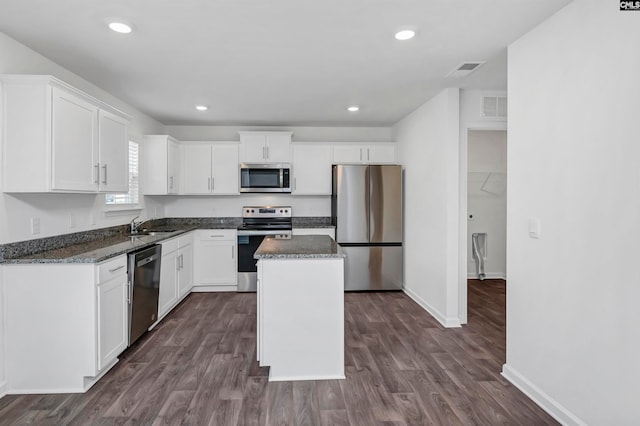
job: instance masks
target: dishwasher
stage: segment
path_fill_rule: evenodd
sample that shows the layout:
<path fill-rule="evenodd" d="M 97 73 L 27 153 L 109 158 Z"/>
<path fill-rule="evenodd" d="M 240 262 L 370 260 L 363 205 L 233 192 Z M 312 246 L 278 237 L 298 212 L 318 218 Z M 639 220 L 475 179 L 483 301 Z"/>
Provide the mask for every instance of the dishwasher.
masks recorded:
<path fill-rule="evenodd" d="M 129 347 L 144 334 L 149 328 L 153 324 L 157 321 L 158 313 L 158 306 L 160 275 L 161 251 L 161 245 L 153 245 L 153 246 L 128 254 L 129 306 Z"/>

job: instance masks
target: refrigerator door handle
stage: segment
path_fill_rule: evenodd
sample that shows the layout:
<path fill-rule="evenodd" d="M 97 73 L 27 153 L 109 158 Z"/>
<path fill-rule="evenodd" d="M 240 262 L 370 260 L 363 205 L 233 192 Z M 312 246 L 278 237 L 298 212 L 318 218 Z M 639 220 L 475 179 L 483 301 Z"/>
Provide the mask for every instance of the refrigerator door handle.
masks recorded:
<path fill-rule="evenodd" d="M 371 176 L 370 172 L 371 168 L 367 165 L 365 172 L 365 186 L 366 184 L 365 193 L 365 197 L 366 213 L 365 217 L 366 223 L 366 230 L 368 238 L 368 241 L 371 241 L 371 198 L 372 194 L 371 193 L 372 189 L 371 180 Z"/>

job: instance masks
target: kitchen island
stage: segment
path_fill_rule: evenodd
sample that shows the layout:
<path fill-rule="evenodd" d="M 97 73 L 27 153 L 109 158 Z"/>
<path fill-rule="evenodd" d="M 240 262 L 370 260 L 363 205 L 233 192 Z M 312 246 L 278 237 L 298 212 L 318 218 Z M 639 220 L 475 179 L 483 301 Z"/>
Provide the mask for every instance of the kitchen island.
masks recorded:
<path fill-rule="evenodd" d="M 269 381 L 344 379 L 344 254 L 339 246 L 331 237 L 320 235 L 305 235 L 282 239 L 268 238 L 263 241 L 253 257 L 258 260 L 257 315 L 257 356 L 260 366 L 270 366 Z"/>

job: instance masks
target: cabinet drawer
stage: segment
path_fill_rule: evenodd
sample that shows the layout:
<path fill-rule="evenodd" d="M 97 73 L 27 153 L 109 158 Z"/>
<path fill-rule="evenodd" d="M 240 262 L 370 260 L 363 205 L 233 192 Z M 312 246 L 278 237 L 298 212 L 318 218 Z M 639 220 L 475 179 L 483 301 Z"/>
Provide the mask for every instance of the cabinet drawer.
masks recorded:
<path fill-rule="evenodd" d="M 127 256 L 123 255 L 111 260 L 98 264 L 98 283 L 102 283 L 120 275 L 127 274 Z"/>
<path fill-rule="evenodd" d="M 203 241 L 219 241 L 236 240 L 237 231 L 232 229 L 213 229 L 211 230 L 200 230 L 196 231 L 196 239 Z"/>

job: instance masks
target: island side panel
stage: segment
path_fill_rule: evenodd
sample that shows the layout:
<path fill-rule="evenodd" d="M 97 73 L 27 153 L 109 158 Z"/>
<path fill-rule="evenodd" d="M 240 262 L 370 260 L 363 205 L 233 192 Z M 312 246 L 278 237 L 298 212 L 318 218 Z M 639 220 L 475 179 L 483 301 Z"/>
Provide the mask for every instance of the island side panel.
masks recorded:
<path fill-rule="evenodd" d="M 260 303 L 260 329 L 261 365 L 270 365 L 269 381 L 340 379 L 344 377 L 344 258 L 321 259 L 263 259 L 259 261 L 261 274 Z"/>

